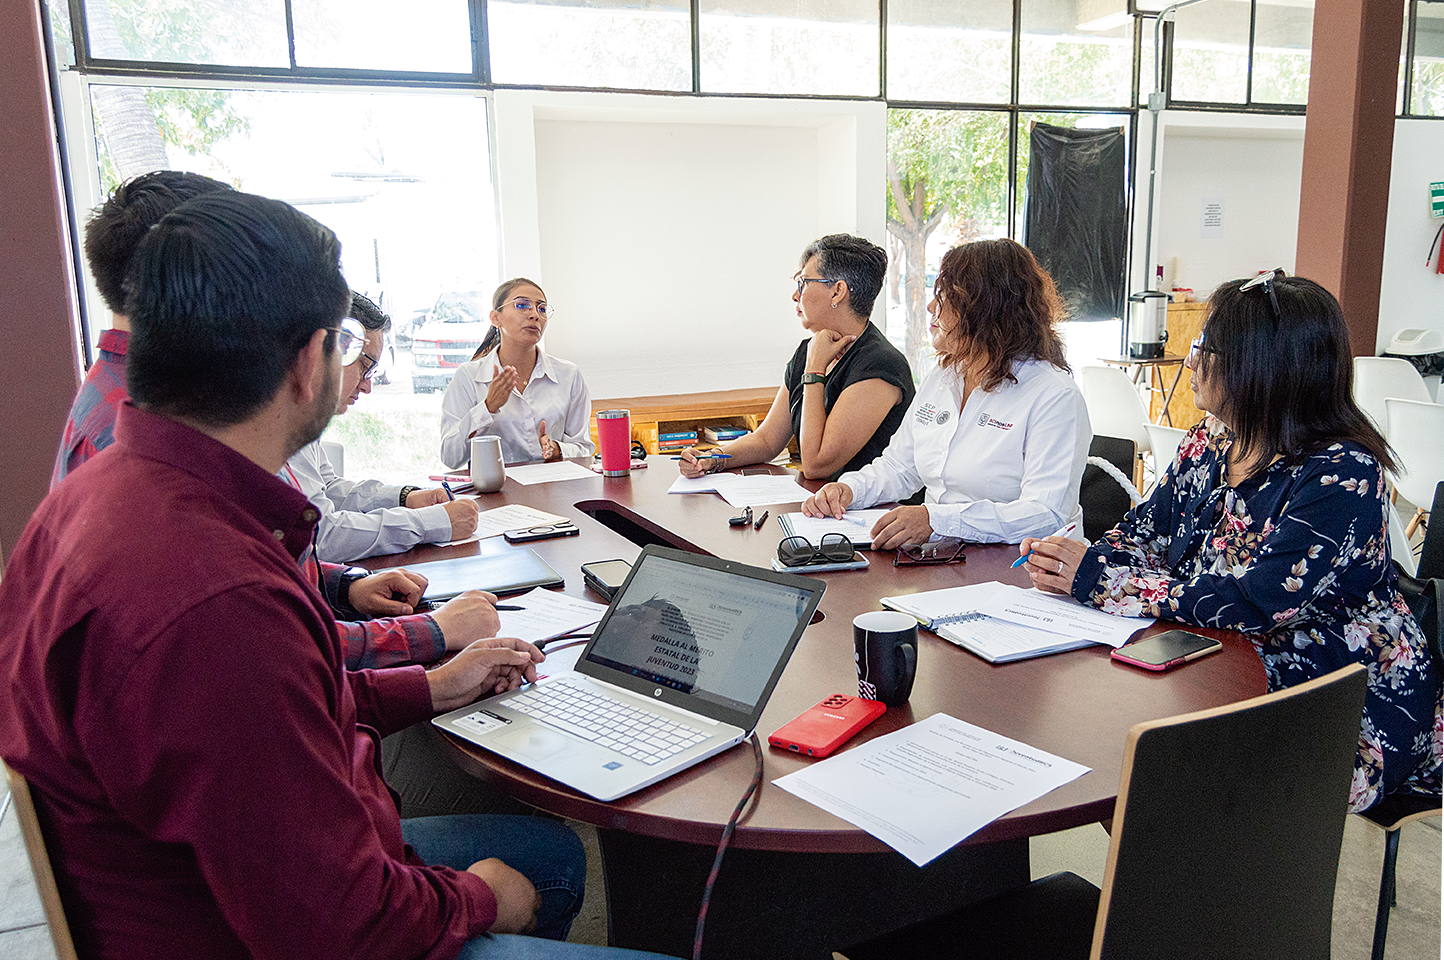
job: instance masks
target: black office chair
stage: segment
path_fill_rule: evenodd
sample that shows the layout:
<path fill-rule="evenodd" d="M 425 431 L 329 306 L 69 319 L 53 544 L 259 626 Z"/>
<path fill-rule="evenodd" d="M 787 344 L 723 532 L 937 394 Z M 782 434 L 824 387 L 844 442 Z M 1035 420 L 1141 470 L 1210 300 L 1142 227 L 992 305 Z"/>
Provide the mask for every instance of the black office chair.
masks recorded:
<path fill-rule="evenodd" d="M 1139 724 L 1129 732 L 1102 891 L 1071 873 L 1054 874 L 1024 888 L 838 952 L 851 960 L 950 958 L 1088 958 L 1107 960 L 1267 957 L 1271 960 L 1316 960 L 1329 957 L 1335 882 L 1367 681 L 1366 668 L 1354 664 L 1314 681 L 1225 707 Z"/>
<path fill-rule="evenodd" d="M 1125 488 L 1116 478 L 1097 464 L 1091 462 L 1085 467 L 1080 488 L 1079 499 L 1083 514 L 1084 535 L 1091 541 L 1095 541 L 1119 522 L 1133 505 L 1130 488 Z M 1090 462 L 1096 458 L 1111 464 L 1125 478 L 1132 478 L 1137 445 L 1131 440 L 1105 436 L 1095 436 L 1090 444 L 1089 455 Z"/>
<path fill-rule="evenodd" d="M 1416 574 L 1421 579 L 1444 578 L 1444 511 L 1444 482 L 1439 482 L 1436 487 Z"/>
<path fill-rule="evenodd" d="M 1441 815 L 1441 795 L 1396 794 L 1387 796 L 1372 808 L 1359 815 L 1385 830 L 1385 846 L 1372 950 L 1372 960 L 1383 960 L 1391 910 L 1397 901 L 1396 868 L 1401 828 L 1408 823 Z M 1420 562 L 1419 577 L 1410 577 L 1399 570 L 1400 589 L 1427 639 L 1430 654 L 1437 664 L 1444 664 L 1444 577 L 1444 555 L 1444 533 L 1437 533 L 1444 522 L 1432 522 L 1425 539 L 1425 552 Z M 1444 505 L 1444 482 L 1436 487 L 1431 520 L 1444 515 L 1438 512 Z M 1427 569 L 1435 571 L 1426 575 L 1426 558 L 1431 558 L 1431 536 L 1435 553 Z"/>

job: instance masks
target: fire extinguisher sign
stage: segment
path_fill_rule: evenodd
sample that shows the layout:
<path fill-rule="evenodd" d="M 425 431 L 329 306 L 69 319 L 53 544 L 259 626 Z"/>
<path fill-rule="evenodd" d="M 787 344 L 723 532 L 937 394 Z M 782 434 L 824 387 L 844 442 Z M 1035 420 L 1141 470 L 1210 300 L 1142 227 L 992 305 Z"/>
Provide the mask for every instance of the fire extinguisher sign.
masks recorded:
<path fill-rule="evenodd" d="M 1435 182 L 1430 184 L 1431 215 L 1435 218 L 1444 218 L 1444 182 Z"/>

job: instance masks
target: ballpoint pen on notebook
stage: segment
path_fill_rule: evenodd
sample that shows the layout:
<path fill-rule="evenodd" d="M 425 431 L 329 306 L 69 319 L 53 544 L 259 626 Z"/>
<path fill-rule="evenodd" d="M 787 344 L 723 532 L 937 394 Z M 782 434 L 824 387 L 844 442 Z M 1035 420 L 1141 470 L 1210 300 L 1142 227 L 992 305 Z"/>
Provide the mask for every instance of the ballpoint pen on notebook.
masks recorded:
<path fill-rule="evenodd" d="M 448 480 L 442 479 L 441 484 L 443 489 L 446 494 L 449 501 L 453 501 L 456 499 L 452 488 Z"/>
<path fill-rule="evenodd" d="M 1078 526 L 1076 521 L 1067 524 L 1049 536 L 1056 537 L 1065 537 L 1071 534 Z M 1011 568 L 1017 568 L 1023 565 L 1032 555 L 1032 550 L 1011 563 Z"/>
<path fill-rule="evenodd" d="M 699 454 L 693 456 L 698 460 L 715 459 L 732 459 L 731 455 L 723 453 L 713 453 L 711 454 Z M 674 456 L 669 459 L 676 460 L 684 459 L 679 456 Z"/>

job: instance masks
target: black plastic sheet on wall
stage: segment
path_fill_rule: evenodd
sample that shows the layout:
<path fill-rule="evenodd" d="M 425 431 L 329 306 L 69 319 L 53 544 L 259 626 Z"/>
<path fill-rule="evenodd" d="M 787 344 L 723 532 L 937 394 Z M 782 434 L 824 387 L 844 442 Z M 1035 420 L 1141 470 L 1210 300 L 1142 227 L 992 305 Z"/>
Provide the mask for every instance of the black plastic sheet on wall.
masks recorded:
<path fill-rule="evenodd" d="M 1034 123 L 1030 131 L 1030 151 L 1024 206 L 1024 242 L 1055 281 L 1072 320 L 1099 320 L 1123 317 L 1126 303 L 1127 197 L 1127 144 L 1122 129 L 1084 130 Z"/>

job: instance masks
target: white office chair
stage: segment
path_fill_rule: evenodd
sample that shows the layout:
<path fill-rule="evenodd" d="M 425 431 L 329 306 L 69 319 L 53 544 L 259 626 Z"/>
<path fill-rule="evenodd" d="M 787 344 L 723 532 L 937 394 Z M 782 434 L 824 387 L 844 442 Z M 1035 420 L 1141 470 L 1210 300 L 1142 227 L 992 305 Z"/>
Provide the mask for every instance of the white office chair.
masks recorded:
<path fill-rule="evenodd" d="M 1140 467 L 1145 453 L 1151 450 L 1150 440 L 1144 426 L 1151 422 L 1137 387 L 1121 369 L 1099 366 L 1084 366 L 1082 370 L 1082 387 L 1094 435 L 1126 439 L 1134 443 L 1138 459 L 1134 472 L 1135 483 L 1142 484 Z"/>
<path fill-rule="evenodd" d="M 1417 509 L 1406 530 L 1406 537 L 1411 538 L 1432 503 L 1436 484 L 1444 479 L 1444 405 L 1389 397 L 1384 400 L 1387 428 L 1384 432 L 1399 459 L 1399 471 L 1392 477 L 1395 491 Z"/>
<path fill-rule="evenodd" d="M 1418 563 L 1415 557 L 1410 537 L 1406 532 L 1406 526 L 1395 505 L 1390 504 L 1388 510 L 1388 536 L 1391 558 L 1410 576 L 1416 576 Z"/>
<path fill-rule="evenodd" d="M 1428 388 L 1418 370 L 1407 360 L 1383 357 L 1356 357 L 1354 361 L 1353 395 L 1356 402 L 1386 438 L 1390 438 L 1384 404 L 1385 398 L 1396 398 L 1428 403 L 1433 401 Z"/>
<path fill-rule="evenodd" d="M 1177 428 L 1148 423 L 1144 428 L 1150 439 L 1154 466 L 1155 484 L 1176 459 L 1178 447 L 1188 431 Z"/>

